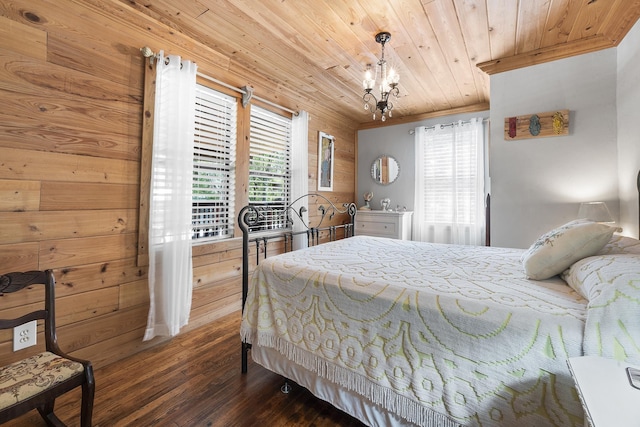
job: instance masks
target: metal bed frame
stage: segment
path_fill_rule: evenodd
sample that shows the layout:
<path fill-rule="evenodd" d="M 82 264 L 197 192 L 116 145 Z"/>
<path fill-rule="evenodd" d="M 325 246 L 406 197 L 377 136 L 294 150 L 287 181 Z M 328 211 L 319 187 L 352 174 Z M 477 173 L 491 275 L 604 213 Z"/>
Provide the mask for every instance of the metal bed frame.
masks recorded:
<path fill-rule="evenodd" d="M 328 241 L 337 241 L 337 230 L 344 229 L 343 238 L 353 237 L 354 233 L 357 207 L 354 203 L 343 203 L 343 209 L 339 208 L 325 196 L 318 194 L 307 194 L 298 198 L 288 205 L 282 212 L 282 222 L 286 227 L 272 231 L 261 231 L 257 232 L 251 231 L 251 227 L 256 227 L 264 217 L 264 209 L 250 204 L 241 209 L 238 216 L 238 223 L 243 235 L 242 288 L 242 311 L 243 313 L 247 297 L 249 282 L 249 266 L 250 244 L 255 242 L 256 252 L 255 266 L 259 264 L 261 256 L 260 251 L 260 243 L 263 247 L 262 258 L 267 258 L 267 246 L 269 241 L 274 240 L 284 241 L 284 252 L 293 251 L 294 236 L 306 235 L 306 246 L 314 246 L 320 244 L 320 232 L 328 231 Z M 296 205 L 305 199 L 323 203 L 318 206 L 320 217 L 317 226 L 312 226 L 304 221 L 303 216 L 307 209 L 303 205 L 296 209 Z M 349 221 L 342 224 L 321 226 L 327 216 L 329 221 L 337 214 L 349 214 Z M 242 374 L 247 372 L 248 354 L 251 345 L 243 341 L 241 351 Z M 305 227 L 300 231 L 293 231 L 294 217 Z M 257 235 L 251 238 L 252 233 Z"/>

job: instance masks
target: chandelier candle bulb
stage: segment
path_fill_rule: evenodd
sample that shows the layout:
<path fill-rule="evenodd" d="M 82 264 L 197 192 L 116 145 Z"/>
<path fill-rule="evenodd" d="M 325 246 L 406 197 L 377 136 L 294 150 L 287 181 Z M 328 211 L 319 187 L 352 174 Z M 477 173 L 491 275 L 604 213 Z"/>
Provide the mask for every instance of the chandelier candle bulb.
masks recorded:
<path fill-rule="evenodd" d="M 367 69 L 365 73 L 365 78 L 363 81 L 363 88 L 367 91 L 371 91 L 373 88 L 375 84 L 375 80 L 372 75 L 371 66 L 369 63 Z"/>
<path fill-rule="evenodd" d="M 396 84 L 396 86 L 399 82 L 399 73 L 398 75 L 392 67 L 389 72 L 389 77 L 388 77 L 391 84 Z"/>

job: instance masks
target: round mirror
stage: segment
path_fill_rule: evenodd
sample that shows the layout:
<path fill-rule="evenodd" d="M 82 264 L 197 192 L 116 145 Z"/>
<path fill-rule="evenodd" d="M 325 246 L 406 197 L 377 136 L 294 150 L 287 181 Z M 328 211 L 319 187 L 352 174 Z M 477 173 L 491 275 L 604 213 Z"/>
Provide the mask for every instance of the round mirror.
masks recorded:
<path fill-rule="evenodd" d="M 393 183 L 399 175 L 400 168 L 398 162 L 394 157 L 387 155 L 382 155 L 373 162 L 371 169 L 371 175 L 373 180 L 377 183 L 383 185 L 387 185 Z"/>

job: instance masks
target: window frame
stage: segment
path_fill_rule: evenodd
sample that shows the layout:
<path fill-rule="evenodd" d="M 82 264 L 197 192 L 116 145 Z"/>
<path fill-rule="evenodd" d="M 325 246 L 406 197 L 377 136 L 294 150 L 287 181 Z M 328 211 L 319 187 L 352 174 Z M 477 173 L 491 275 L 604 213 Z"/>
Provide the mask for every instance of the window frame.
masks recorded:
<path fill-rule="evenodd" d="M 239 117 L 237 98 L 202 83 L 197 83 L 196 103 L 196 128 L 194 132 L 194 176 L 192 202 L 192 245 L 224 240 L 235 237 L 236 210 L 235 197 L 236 178 L 235 174 L 238 134 L 238 128 L 237 124 Z M 207 183 L 226 187 L 228 191 L 209 191 L 210 198 L 197 199 L 197 194 L 203 194 L 198 190 L 197 181 L 197 173 L 202 170 L 210 170 L 212 176 Z M 212 114 L 205 116 L 205 103 L 210 106 L 214 105 L 221 107 L 214 110 Z M 206 235 L 197 237 L 198 229 Z M 197 217 L 201 226 L 196 226 Z M 216 208 L 205 206 L 215 204 Z M 214 211 L 206 212 L 207 208 Z M 207 223 L 211 224 L 208 228 Z"/>
<path fill-rule="evenodd" d="M 262 212 L 263 218 L 258 219 L 258 223 L 249 229 L 253 232 L 267 232 L 291 228 L 286 219 L 285 209 L 291 202 L 292 190 L 291 186 L 292 172 L 292 151 L 293 147 L 292 130 L 292 115 L 279 112 L 261 105 L 252 104 L 250 109 L 249 116 L 249 145 L 247 194 L 248 198 L 247 203 L 257 208 Z M 255 178 L 282 180 L 282 185 L 285 195 L 278 201 L 264 200 L 259 204 L 254 198 L 252 201 L 252 180 L 255 184 Z M 252 170 L 252 161 L 254 156 L 261 151 L 269 150 L 270 148 L 284 150 L 274 153 L 284 165 L 285 173 L 279 173 L 272 171 L 263 171 L 259 174 Z M 278 135 L 280 138 L 266 138 L 264 130 L 272 129 L 277 127 L 277 131 L 268 135 Z M 261 193 L 266 200 L 274 196 L 267 194 L 268 190 L 264 188 Z M 274 164 L 274 162 L 262 162 L 262 164 Z M 274 155 L 273 151 L 269 151 L 267 155 Z M 286 139 L 283 145 L 281 138 Z"/>

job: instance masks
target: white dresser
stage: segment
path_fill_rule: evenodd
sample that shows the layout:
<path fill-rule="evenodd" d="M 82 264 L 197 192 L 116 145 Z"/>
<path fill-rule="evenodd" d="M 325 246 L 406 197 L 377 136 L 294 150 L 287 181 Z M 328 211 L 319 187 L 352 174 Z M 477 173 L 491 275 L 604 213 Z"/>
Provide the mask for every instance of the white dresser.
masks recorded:
<path fill-rule="evenodd" d="M 411 226 L 412 212 L 394 212 L 378 210 L 358 210 L 355 220 L 355 235 L 363 235 L 381 237 L 386 237 L 404 240 L 411 240 Z"/>

